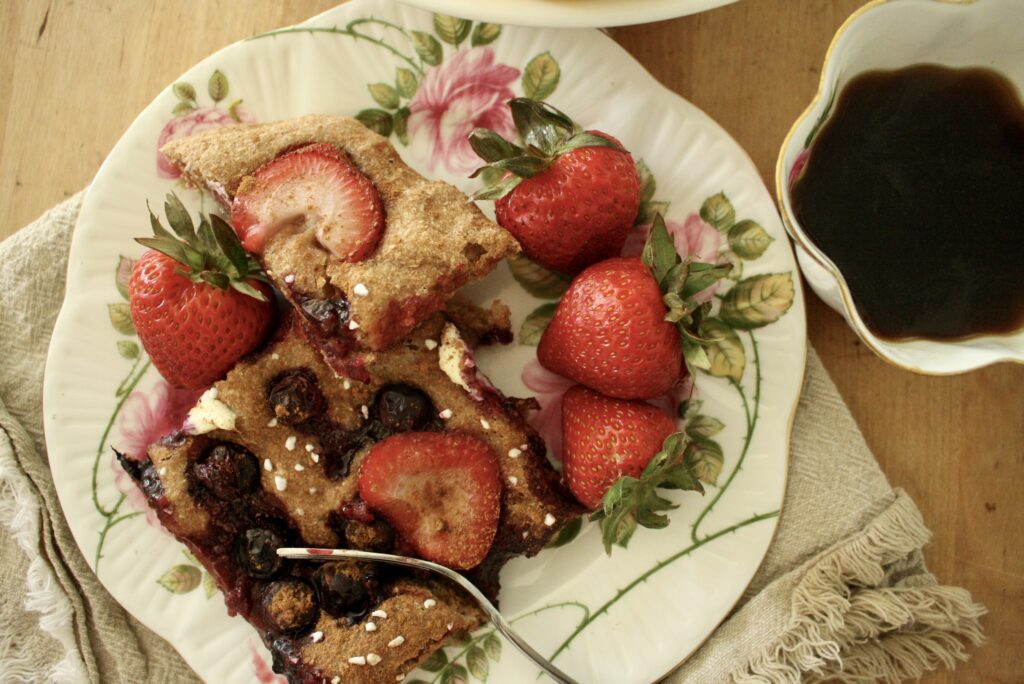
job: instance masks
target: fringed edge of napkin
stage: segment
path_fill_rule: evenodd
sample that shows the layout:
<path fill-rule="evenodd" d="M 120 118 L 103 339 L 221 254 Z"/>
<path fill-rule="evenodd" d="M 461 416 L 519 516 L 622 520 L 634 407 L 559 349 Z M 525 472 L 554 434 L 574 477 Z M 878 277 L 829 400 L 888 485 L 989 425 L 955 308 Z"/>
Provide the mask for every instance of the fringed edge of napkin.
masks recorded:
<path fill-rule="evenodd" d="M 895 501 L 860 533 L 836 545 L 809 562 L 794 591 L 790 619 L 785 632 L 733 679 L 739 684 L 794 684 L 808 676 L 807 681 L 821 681 L 837 678 L 845 682 L 894 682 L 917 678 L 941 664 L 950 667 L 967 658 L 964 640 L 978 646 L 984 639 L 979 619 L 987 609 L 973 601 L 969 592 L 961 588 L 938 585 L 934 577 L 924 570 L 919 550 L 931 537 L 914 502 L 899 489 Z"/>
<path fill-rule="evenodd" d="M 26 610 L 40 613 L 39 626 L 60 643 L 65 653 L 46 676 L 53 682 L 75 684 L 88 680 L 88 674 L 79 654 L 72 623 L 72 605 L 61 589 L 53 572 L 39 551 L 42 528 L 42 515 L 39 500 L 30 482 L 18 465 L 15 452 L 17 441 L 11 431 L 19 429 L 0 422 L 0 523 L 9 528 L 13 537 L 29 559 L 24 606 Z M 4 663 L 4 674 L 15 681 L 38 681 L 39 674 L 36 663 L 25 662 L 13 652 L 15 635 L 0 636 L 0 662 Z M 28 443 L 27 436 L 23 435 L 22 444 Z"/>

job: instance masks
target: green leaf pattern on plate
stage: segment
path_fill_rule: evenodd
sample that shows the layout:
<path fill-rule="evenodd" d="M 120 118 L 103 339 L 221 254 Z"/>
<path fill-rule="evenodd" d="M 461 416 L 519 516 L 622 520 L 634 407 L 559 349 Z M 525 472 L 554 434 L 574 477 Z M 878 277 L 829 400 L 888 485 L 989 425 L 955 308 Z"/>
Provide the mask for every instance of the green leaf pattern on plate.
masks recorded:
<path fill-rule="evenodd" d="M 199 586 L 201 579 L 201 572 L 196 566 L 185 564 L 180 564 L 172 567 L 159 578 L 157 582 L 160 586 L 174 594 L 182 594 L 187 593 Z"/>
<path fill-rule="evenodd" d="M 528 292 L 535 297 L 542 299 L 556 299 L 562 296 L 568 287 L 571 281 L 569 277 L 557 272 L 549 270 L 526 257 L 521 255 L 516 255 L 508 258 L 508 264 L 511 272 L 516 281 Z"/>
<path fill-rule="evenodd" d="M 520 329 L 519 338 L 520 344 L 534 346 L 538 344 L 543 333 L 547 327 L 551 320 L 557 307 L 557 303 L 547 303 L 538 307 L 528 315 Z"/>
<path fill-rule="evenodd" d="M 786 273 L 757 275 L 740 281 L 723 297 L 719 316 L 724 323 L 738 329 L 752 329 L 765 326 L 776 321 L 789 310 L 793 302 L 795 292 L 791 273 Z"/>
<path fill-rule="evenodd" d="M 536 56 L 527 64 L 522 77 L 522 89 L 525 96 L 537 100 L 543 100 L 553 94 L 560 80 L 561 72 L 559 65 L 549 51 Z"/>

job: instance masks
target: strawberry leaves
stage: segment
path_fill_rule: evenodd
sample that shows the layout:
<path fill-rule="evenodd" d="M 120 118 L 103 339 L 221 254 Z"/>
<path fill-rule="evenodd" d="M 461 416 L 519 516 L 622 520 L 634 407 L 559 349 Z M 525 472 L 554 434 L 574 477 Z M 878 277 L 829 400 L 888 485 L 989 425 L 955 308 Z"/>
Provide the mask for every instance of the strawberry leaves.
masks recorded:
<path fill-rule="evenodd" d="M 477 127 L 469 136 L 470 146 L 487 164 L 470 175 L 471 179 L 488 171 L 497 171 L 485 185 L 473 195 L 474 199 L 499 199 L 510 192 L 524 179 L 529 179 L 545 171 L 557 157 L 580 147 L 610 147 L 621 150 L 621 146 L 613 140 L 585 131 L 568 116 L 547 103 L 528 98 L 515 98 L 508 103 L 520 140 L 520 145 L 509 142 L 492 130 Z"/>
<path fill-rule="evenodd" d="M 266 278 L 255 259 L 245 252 L 233 228 L 222 217 L 215 215 L 202 215 L 197 229 L 188 211 L 175 193 L 168 193 L 164 206 L 164 212 L 173 234 L 164 227 L 158 217 L 149 209 L 150 223 L 155 237 L 149 238 L 136 238 L 136 242 L 164 254 L 178 262 L 185 268 L 178 269 L 178 273 L 196 283 L 203 282 L 220 289 L 231 288 L 261 301 L 266 301 L 265 295 L 246 281 L 251 279 L 266 282 Z"/>
<path fill-rule="evenodd" d="M 732 269 L 731 264 L 713 264 L 680 258 L 661 215 L 657 213 L 641 257 L 662 289 L 664 302 L 668 310 L 665 319 L 677 325 L 680 333 L 684 357 L 690 368 L 708 369 L 712 366 L 706 349 L 714 340 L 705 338 L 701 332 L 702 323 L 710 313 L 710 302 L 699 303 L 696 296 L 729 274 Z"/>
<path fill-rule="evenodd" d="M 658 489 L 697 491 L 703 494 L 704 490 L 691 465 L 687 462 L 685 454 L 688 444 L 685 433 L 671 434 L 664 442 L 661 450 L 652 458 L 639 478 L 626 476 L 619 479 L 604 496 L 601 507 L 591 515 L 591 520 L 599 521 L 602 532 L 602 540 L 606 553 L 610 554 L 613 545 L 626 547 L 638 526 L 655 529 L 665 528 L 669 523 L 669 519 L 664 513 L 679 506 L 659 494 Z"/>

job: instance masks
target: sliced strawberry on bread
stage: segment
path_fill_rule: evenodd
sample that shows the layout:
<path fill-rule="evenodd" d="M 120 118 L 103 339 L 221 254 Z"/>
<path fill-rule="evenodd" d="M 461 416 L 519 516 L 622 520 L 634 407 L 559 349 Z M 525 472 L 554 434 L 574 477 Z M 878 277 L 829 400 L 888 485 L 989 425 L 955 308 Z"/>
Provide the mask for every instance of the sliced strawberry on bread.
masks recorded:
<path fill-rule="evenodd" d="M 363 461 L 359 476 L 359 495 L 374 510 L 382 514 L 396 530 L 423 558 L 460 570 L 468 570 L 480 564 L 488 554 L 496 533 L 501 509 L 501 493 L 500 470 L 496 456 L 486 443 L 469 434 L 413 432 L 394 435 L 374 445 Z"/>
<path fill-rule="evenodd" d="M 232 204 L 232 222 L 247 251 L 261 254 L 268 237 L 279 230 L 312 230 L 318 243 L 335 257 L 343 261 L 357 262 L 367 257 L 376 247 L 384 228 L 384 208 L 374 185 L 354 164 L 349 157 L 331 145 L 311 144 L 280 156 L 266 164 L 242 182 Z"/>

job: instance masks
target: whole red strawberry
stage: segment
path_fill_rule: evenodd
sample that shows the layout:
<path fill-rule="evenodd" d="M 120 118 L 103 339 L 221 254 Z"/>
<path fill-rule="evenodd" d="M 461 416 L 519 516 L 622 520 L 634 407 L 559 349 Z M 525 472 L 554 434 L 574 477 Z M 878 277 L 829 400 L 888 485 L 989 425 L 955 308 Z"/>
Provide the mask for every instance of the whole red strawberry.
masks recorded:
<path fill-rule="evenodd" d="M 244 252 L 232 228 L 218 216 L 202 217 L 197 231 L 179 199 L 171 193 L 165 205 L 168 220 L 178 237 L 174 238 L 151 212 L 151 221 L 156 237 L 136 240 L 149 248 L 134 266 L 128 286 L 132 319 L 139 337 L 152 362 L 168 382 L 178 387 L 193 389 L 203 388 L 218 380 L 240 359 L 263 341 L 270 327 L 273 309 L 268 297 L 271 288 L 258 280 L 263 277 L 254 261 Z"/>
<path fill-rule="evenodd" d="M 477 199 L 496 199 L 496 219 L 518 239 L 526 256 L 547 268 L 570 274 L 577 273 L 587 266 L 620 253 L 638 212 L 641 192 L 639 175 L 632 157 L 615 138 L 599 131 L 584 131 L 563 113 L 546 104 L 520 97 L 509 103 L 524 147 L 507 142 L 491 130 L 478 129 L 471 134 L 470 142 L 500 180 L 474 195 Z"/>
<path fill-rule="evenodd" d="M 678 430 L 675 421 L 660 409 L 644 402 L 609 398 L 577 384 L 565 393 L 562 404 L 563 456 L 565 478 L 575 497 L 590 510 L 598 508 L 609 489 L 623 476 L 639 478 L 654 455 L 660 450 L 665 439 Z"/>
<path fill-rule="evenodd" d="M 497 457 L 486 443 L 469 434 L 410 432 L 391 436 L 373 446 L 360 466 L 358 484 L 360 497 L 374 510 L 386 518 L 401 536 L 423 558 L 460 570 L 470 569 L 480 564 L 488 554 L 496 534 L 501 507 L 502 488 Z"/>
<path fill-rule="evenodd" d="M 659 285 L 639 257 L 616 257 L 591 266 L 577 277 L 563 297 L 539 343 L 538 358 L 543 367 L 611 397 L 630 399 L 652 398 L 668 391 L 680 378 L 683 369 L 680 333 L 675 324 L 665 320 L 667 311 Z"/>

